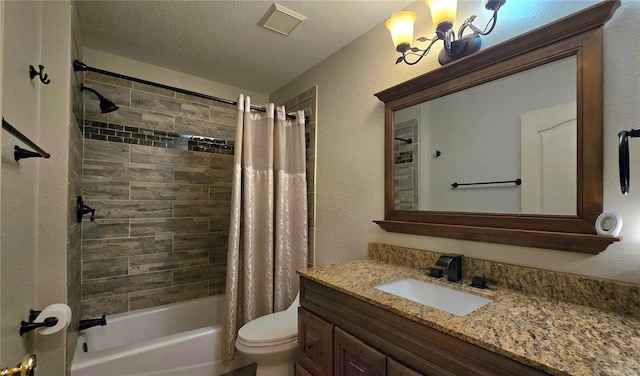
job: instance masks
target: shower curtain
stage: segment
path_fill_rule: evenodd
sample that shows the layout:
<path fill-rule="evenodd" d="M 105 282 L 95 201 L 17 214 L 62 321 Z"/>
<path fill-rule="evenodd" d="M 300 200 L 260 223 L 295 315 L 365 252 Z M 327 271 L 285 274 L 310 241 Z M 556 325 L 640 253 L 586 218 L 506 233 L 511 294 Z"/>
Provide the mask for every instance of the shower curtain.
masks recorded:
<path fill-rule="evenodd" d="M 249 321 L 264 315 L 286 309 L 290 305 L 298 291 L 298 278 L 295 271 L 307 265 L 307 206 L 305 128 L 304 111 L 297 111 L 296 121 L 287 119 L 284 107 L 268 104 L 265 113 L 251 113 L 250 108 L 250 98 L 240 95 L 238 101 L 238 119 L 236 131 L 232 192 L 231 215 L 227 261 L 226 293 L 227 307 L 223 331 L 223 359 L 231 361 L 235 352 L 235 342 L 239 328 Z"/>

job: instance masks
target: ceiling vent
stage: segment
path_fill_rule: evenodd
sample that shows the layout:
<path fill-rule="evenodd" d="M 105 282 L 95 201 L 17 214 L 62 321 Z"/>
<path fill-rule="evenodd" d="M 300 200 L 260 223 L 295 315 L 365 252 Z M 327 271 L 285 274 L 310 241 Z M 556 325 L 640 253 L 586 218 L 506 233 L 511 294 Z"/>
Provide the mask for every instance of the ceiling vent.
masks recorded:
<path fill-rule="evenodd" d="M 303 21 L 308 18 L 281 5 L 274 3 L 260 21 L 260 25 L 287 36 Z"/>

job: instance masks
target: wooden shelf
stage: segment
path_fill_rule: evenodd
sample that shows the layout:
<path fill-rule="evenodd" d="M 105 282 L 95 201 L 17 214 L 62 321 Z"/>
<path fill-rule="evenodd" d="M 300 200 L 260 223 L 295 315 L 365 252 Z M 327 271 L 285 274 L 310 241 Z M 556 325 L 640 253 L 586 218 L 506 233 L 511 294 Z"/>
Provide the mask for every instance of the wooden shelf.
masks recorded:
<path fill-rule="evenodd" d="M 604 236 L 593 234 L 571 233 L 515 229 L 453 225 L 415 222 L 378 220 L 374 222 L 386 231 L 392 232 L 441 237 L 475 241 L 549 249 L 596 254 L 605 250 L 609 245 L 622 239 L 618 237 Z"/>

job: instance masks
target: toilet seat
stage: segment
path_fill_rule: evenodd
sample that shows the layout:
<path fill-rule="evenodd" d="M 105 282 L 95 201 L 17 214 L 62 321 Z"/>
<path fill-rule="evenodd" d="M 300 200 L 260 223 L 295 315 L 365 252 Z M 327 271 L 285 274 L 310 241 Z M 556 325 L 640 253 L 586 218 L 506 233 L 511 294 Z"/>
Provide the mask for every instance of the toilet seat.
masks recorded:
<path fill-rule="evenodd" d="M 241 327 L 238 333 L 237 341 L 248 347 L 271 346 L 289 343 L 297 340 L 297 314 L 296 310 L 287 310 L 263 316 L 257 319 L 253 320 Z"/>

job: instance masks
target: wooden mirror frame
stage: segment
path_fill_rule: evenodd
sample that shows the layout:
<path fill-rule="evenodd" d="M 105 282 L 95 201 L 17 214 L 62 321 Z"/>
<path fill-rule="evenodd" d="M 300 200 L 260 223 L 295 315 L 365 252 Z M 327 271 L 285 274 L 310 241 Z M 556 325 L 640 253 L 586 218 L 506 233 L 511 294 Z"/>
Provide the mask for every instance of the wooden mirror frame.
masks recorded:
<path fill-rule="evenodd" d="M 603 74 L 602 70 L 603 50 L 603 27 L 620 5 L 620 0 L 607 0 L 567 17 L 457 61 L 375 94 L 385 105 L 385 220 L 375 222 L 386 231 L 413 234 L 588 253 L 599 253 L 619 238 L 597 235 L 595 229 L 596 218 L 603 210 Z M 394 112 L 427 101 L 570 56 L 577 57 L 577 163 L 577 215 L 549 215 L 397 210 L 394 203 Z"/>

